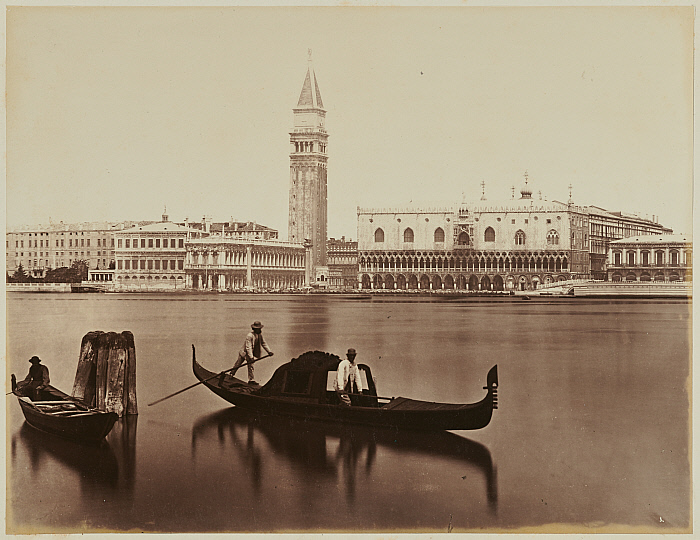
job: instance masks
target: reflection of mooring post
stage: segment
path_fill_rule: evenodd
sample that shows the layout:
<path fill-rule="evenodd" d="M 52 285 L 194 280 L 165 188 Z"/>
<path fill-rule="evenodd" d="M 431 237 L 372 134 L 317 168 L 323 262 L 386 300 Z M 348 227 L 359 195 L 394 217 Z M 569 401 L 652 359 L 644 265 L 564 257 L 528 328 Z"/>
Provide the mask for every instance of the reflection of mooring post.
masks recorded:
<path fill-rule="evenodd" d="M 92 407 L 105 411 L 117 413 L 121 417 L 125 414 L 137 414 L 136 385 L 136 361 L 133 333 L 126 331 L 121 333 L 93 331 L 83 337 L 78 365 L 72 393 L 73 397 Z"/>
<path fill-rule="evenodd" d="M 305 286 L 311 286 L 311 276 L 312 258 L 312 254 L 311 249 L 313 245 L 310 239 L 305 239 L 304 243 L 305 251 Z"/>

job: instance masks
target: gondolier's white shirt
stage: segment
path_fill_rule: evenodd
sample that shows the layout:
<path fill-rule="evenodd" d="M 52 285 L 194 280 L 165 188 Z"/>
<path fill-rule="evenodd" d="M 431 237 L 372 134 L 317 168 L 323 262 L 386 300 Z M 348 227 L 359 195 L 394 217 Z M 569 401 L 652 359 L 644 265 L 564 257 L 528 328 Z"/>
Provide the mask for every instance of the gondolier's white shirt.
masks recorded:
<path fill-rule="evenodd" d="M 349 360 L 346 359 L 341 361 L 338 367 L 336 380 L 335 383 L 335 390 L 344 390 L 349 382 L 355 381 L 358 392 L 363 392 L 362 383 L 359 369 L 356 364 L 352 364 Z"/>

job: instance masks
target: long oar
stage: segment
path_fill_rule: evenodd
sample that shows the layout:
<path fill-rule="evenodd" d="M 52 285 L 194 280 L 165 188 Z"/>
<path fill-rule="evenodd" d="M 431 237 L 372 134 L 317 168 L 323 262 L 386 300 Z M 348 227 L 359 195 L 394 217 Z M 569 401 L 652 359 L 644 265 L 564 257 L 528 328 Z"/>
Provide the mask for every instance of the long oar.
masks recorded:
<path fill-rule="evenodd" d="M 154 402 L 148 404 L 148 406 L 152 406 L 165 400 L 175 396 L 198 385 L 220 376 L 225 373 L 232 370 L 234 368 L 229 368 L 199 382 L 189 386 L 174 393 L 164 397 Z M 269 354 L 256 359 L 253 363 L 268 357 L 272 355 Z M 239 366 L 239 368 L 247 365 L 252 362 L 245 362 Z"/>

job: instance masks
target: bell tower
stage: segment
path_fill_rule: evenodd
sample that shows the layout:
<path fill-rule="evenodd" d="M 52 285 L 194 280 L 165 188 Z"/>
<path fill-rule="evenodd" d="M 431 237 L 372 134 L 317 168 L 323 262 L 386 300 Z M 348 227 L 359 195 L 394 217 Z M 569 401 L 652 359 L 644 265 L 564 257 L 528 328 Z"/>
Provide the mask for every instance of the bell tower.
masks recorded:
<path fill-rule="evenodd" d="M 306 75 L 297 105 L 293 110 L 294 124 L 290 137 L 290 167 L 288 237 L 289 242 L 302 243 L 309 241 L 311 245 L 310 273 L 313 279 L 318 267 L 326 266 L 327 252 L 327 147 L 328 135 L 325 128 L 325 112 L 311 58 L 311 52 L 309 48 L 309 62 Z"/>

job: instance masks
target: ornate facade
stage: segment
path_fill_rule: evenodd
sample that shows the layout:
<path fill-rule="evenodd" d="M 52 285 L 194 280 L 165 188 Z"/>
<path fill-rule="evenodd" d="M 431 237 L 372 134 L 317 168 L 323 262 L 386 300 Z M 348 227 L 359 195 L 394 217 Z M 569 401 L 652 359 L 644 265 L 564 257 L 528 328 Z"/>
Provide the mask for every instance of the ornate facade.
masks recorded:
<path fill-rule="evenodd" d="M 607 268 L 609 281 L 618 282 L 654 281 L 659 282 L 692 281 L 692 239 L 689 235 L 675 234 L 649 235 L 635 236 L 610 242 L 609 246 Z"/>
<path fill-rule="evenodd" d="M 186 242 L 191 235 L 199 236 L 201 232 L 171 222 L 163 221 L 116 232 L 114 235 L 116 242 L 115 252 L 116 266 L 114 273 L 114 290 L 176 290 L 185 288 L 185 274 Z"/>
<path fill-rule="evenodd" d="M 526 182 L 520 198 L 499 202 L 489 202 L 484 197 L 477 203 L 463 203 L 455 208 L 358 209 L 358 281 L 362 289 L 479 290 L 497 291 L 534 289 L 542 283 L 587 277 L 589 272 L 588 216 L 584 209 L 569 203 L 551 202 L 533 199 Z"/>
<path fill-rule="evenodd" d="M 291 150 L 290 157 L 289 210 L 288 224 L 289 232 L 288 239 L 291 243 L 302 244 L 308 240 L 311 244 L 311 276 L 315 276 L 317 267 L 325 267 L 327 260 L 326 246 L 327 230 L 327 148 L 328 135 L 325 128 L 325 112 L 314 70 L 311 63 L 309 50 L 309 65 L 297 106 L 293 109 L 294 117 L 294 127 L 290 135 Z"/>
<path fill-rule="evenodd" d="M 241 290 L 281 289 L 302 287 L 308 280 L 306 262 L 307 248 L 303 245 L 273 240 L 249 240 L 213 235 L 206 238 L 192 238 L 187 242 L 186 267 L 186 286 L 191 289 L 224 291 Z"/>

